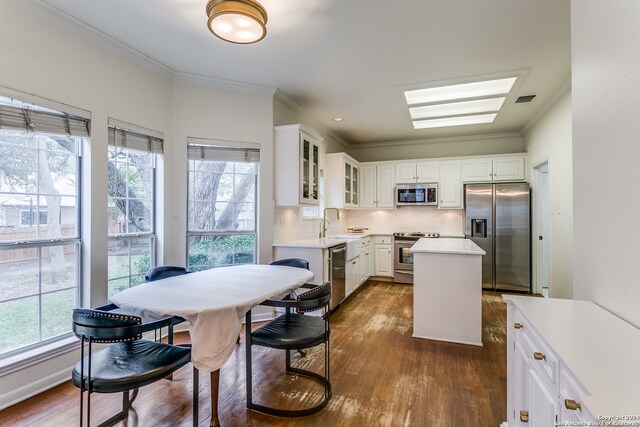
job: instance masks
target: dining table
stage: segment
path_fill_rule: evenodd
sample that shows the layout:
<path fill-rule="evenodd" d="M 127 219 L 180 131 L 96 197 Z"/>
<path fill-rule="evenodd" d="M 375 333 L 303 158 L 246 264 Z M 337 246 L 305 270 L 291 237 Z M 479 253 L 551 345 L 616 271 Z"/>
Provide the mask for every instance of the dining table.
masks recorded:
<path fill-rule="evenodd" d="M 139 285 L 114 294 L 110 300 L 121 312 L 138 316 L 145 322 L 155 321 L 172 316 L 184 318 L 189 324 L 189 331 L 192 348 L 191 362 L 198 371 L 210 372 L 211 386 L 211 426 L 219 426 L 218 409 L 218 401 L 220 369 L 235 350 L 245 314 L 254 307 L 269 299 L 280 299 L 304 284 L 311 282 L 314 276 L 310 270 L 284 266 L 246 264 L 215 268 L 172 277 Z"/>

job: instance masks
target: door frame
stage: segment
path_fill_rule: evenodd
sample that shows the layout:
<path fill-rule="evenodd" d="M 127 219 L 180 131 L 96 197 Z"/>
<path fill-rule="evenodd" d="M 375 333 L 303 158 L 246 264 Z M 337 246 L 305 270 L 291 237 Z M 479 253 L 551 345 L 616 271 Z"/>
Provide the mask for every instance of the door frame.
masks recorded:
<path fill-rule="evenodd" d="M 535 242 L 536 263 L 535 264 L 535 280 L 533 284 L 532 292 L 542 295 L 542 284 L 541 280 L 542 276 L 542 244 L 538 237 L 541 231 L 541 214 L 540 209 L 542 196 L 540 191 L 541 185 L 541 178 L 542 172 L 541 170 L 546 164 L 548 177 L 551 175 L 551 162 L 549 157 L 547 156 L 532 164 L 532 177 L 535 184 L 535 188 L 533 201 L 534 205 L 532 211 L 532 222 L 535 227 L 532 234 L 532 238 Z M 551 220 L 550 203 L 550 190 L 549 179 L 547 179 L 547 204 L 548 208 L 547 217 L 548 230 L 546 238 L 549 246 L 549 252 L 546 261 L 548 273 L 551 271 L 551 258 L 550 254 L 551 242 L 550 224 Z M 547 279 L 549 292 L 551 292 L 551 284 L 550 275 L 549 273 Z"/>

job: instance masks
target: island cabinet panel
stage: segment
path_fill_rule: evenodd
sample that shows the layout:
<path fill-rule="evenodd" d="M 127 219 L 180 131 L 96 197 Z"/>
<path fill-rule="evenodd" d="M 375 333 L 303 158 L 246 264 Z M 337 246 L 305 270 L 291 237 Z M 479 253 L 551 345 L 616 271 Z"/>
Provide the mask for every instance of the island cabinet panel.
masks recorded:
<path fill-rule="evenodd" d="M 482 257 L 486 253 L 470 240 L 465 239 L 443 238 L 437 239 L 421 238 L 411 249 L 414 259 L 414 320 L 413 337 L 482 346 Z"/>

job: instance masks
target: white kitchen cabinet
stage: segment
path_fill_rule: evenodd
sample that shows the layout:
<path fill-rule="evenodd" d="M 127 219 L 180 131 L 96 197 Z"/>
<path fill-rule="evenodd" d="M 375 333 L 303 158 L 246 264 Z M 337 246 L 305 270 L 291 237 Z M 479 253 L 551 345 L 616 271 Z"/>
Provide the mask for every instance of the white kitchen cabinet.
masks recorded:
<path fill-rule="evenodd" d="M 345 270 L 345 280 L 346 296 L 349 296 L 359 286 L 361 277 L 361 254 L 349 260 L 347 260 Z"/>
<path fill-rule="evenodd" d="M 356 160 L 344 153 L 331 153 L 326 156 L 325 185 L 325 207 L 340 208 L 355 208 L 359 206 L 360 166 Z"/>
<path fill-rule="evenodd" d="M 525 156 L 512 156 L 510 157 L 482 158 L 462 160 L 462 178 L 463 182 L 477 182 L 500 181 L 519 181 L 525 179 Z"/>
<path fill-rule="evenodd" d="M 594 414 L 606 422 L 608 417 L 639 413 L 640 409 L 636 384 L 640 383 L 640 330 L 590 301 L 532 298 L 522 296 L 504 295 L 507 306 L 507 423 L 509 427 L 568 425 L 600 425 Z M 521 411 L 529 419 L 526 423 L 520 420 Z"/>
<path fill-rule="evenodd" d="M 392 208 L 395 206 L 394 201 L 395 174 L 396 168 L 391 164 L 374 165 L 368 164 L 361 167 L 361 184 L 360 193 L 361 197 L 360 204 L 360 208 Z"/>
<path fill-rule="evenodd" d="M 460 173 L 461 167 L 461 161 L 457 160 L 458 161 L 446 161 L 440 162 L 440 179 L 438 188 L 439 196 L 439 201 L 438 208 L 444 208 L 459 209 L 463 208 L 462 191 L 462 182 Z"/>
<path fill-rule="evenodd" d="M 372 241 L 370 237 L 366 237 L 362 239 L 362 249 L 361 258 L 362 262 L 361 271 L 361 277 L 360 284 L 364 283 L 369 277 L 373 275 L 373 262 L 372 245 Z"/>
<path fill-rule="evenodd" d="M 320 194 L 319 181 L 321 157 L 324 151 L 321 144 L 322 140 L 312 131 L 300 125 L 275 126 L 274 130 L 275 164 L 275 202 L 277 206 L 318 205 Z"/>
<path fill-rule="evenodd" d="M 383 277 L 394 277 L 393 267 L 392 236 L 374 236 L 374 268 L 373 275 Z"/>
<path fill-rule="evenodd" d="M 395 170 L 397 184 L 414 183 L 437 183 L 439 180 L 439 162 L 433 161 L 424 161 L 426 162 L 403 163 L 397 163 Z"/>

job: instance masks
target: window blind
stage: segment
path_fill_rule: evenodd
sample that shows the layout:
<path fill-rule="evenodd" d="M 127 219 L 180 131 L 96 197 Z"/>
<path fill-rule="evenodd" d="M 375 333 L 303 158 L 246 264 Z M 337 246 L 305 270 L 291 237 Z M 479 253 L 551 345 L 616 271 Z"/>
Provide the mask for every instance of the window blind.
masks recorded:
<path fill-rule="evenodd" d="M 236 162 L 253 162 L 255 163 L 260 161 L 260 152 L 258 149 L 210 145 L 188 144 L 188 156 L 189 160 L 225 161 Z"/>
<path fill-rule="evenodd" d="M 163 154 L 163 139 L 152 136 L 134 132 L 116 127 L 109 126 L 108 131 L 108 144 L 120 147 L 150 152 L 158 154 Z"/>
<path fill-rule="evenodd" d="M 0 129 L 21 130 L 49 134 L 83 137 L 89 137 L 89 120 L 60 112 L 49 110 L 42 110 L 21 106 L 15 106 L 0 104 Z"/>

